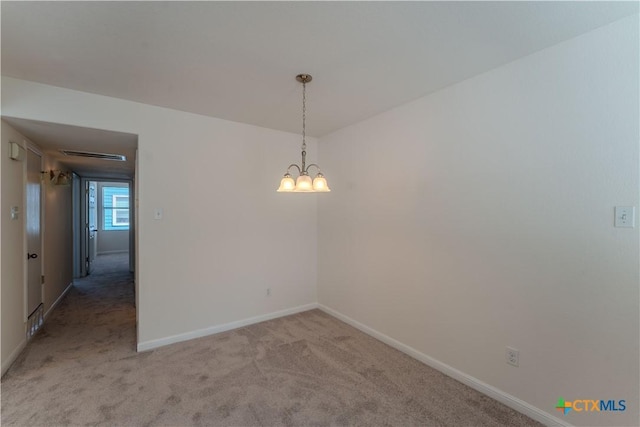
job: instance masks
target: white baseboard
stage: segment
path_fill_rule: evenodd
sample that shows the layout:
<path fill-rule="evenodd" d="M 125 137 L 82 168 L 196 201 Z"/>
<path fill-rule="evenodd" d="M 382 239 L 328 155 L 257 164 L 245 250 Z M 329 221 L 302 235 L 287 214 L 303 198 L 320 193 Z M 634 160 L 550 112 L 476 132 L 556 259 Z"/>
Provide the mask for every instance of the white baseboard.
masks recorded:
<path fill-rule="evenodd" d="M 206 328 L 162 338 L 137 343 L 137 351 L 140 352 L 150 350 L 167 345 L 215 334 L 235 329 L 257 323 L 302 312 L 318 308 L 317 302 L 308 304 L 279 311 L 249 318 Z"/>
<path fill-rule="evenodd" d="M 12 352 L 7 358 L 6 360 L 2 360 L 1 368 L 1 372 L 0 376 L 3 376 L 24 349 L 27 342 L 25 337 L 20 343 Z"/>
<path fill-rule="evenodd" d="M 369 335 L 412 357 L 433 368 L 482 393 L 531 418 L 548 426 L 565 426 L 569 427 L 572 425 L 558 418 L 557 418 L 534 406 L 479 380 L 429 356 L 367 326 L 322 304 L 318 304 L 318 308 Z"/>
<path fill-rule="evenodd" d="M 55 308 L 62 300 L 70 290 L 73 286 L 73 282 L 70 282 L 69 284 L 61 294 L 54 302 L 44 315 L 44 319 L 46 322 L 46 320 Z"/>

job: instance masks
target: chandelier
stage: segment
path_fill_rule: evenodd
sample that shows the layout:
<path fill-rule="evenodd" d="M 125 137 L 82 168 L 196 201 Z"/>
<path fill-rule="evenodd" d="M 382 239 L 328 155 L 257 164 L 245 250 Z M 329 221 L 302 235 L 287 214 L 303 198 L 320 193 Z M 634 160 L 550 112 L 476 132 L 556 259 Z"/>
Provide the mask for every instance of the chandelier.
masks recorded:
<path fill-rule="evenodd" d="M 312 76 L 308 74 L 300 74 L 296 76 L 296 80 L 302 83 L 303 87 L 302 108 L 302 142 L 301 151 L 302 159 L 301 166 L 294 164 L 289 165 L 277 191 L 280 192 L 328 192 L 330 191 L 325 178 L 317 164 L 312 164 L 306 165 L 306 84 L 312 80 Z M 314 166 L 318 171 L 313 181 L 309 175 L 309 169 Z M 289 172 L 293 168 L 298 169 L 298 176 L 295 181 Z"/>

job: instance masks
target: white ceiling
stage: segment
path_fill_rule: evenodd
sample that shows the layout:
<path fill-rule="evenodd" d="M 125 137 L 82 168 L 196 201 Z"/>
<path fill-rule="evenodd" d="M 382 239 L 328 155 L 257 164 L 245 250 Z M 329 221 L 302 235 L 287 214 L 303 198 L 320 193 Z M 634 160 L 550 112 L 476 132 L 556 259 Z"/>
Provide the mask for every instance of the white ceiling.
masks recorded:
<path fill-rule="evenodd" d="M 638 2 L 173 2 L 25 2 L 1 1 L 2 75 L 297 133 L 301 131 L 301 87 L 294 75 L 310 72 L 314 78 L 308 87 L 307 129 L 309 135 L 320 136 L 624 17 L 638 13 Z M 14 127 L 72 169 L 87 177 L 130 178 L 133 174 L 137 136 L 50 123 L 3 117 Z M 130 159 L 126 163 L 68 158 L 56 152 L 61 148 L 124 154 Z"/>
<path fill-rule="evenodd" d="M 137 136 L 132 134 L 108 131 L 37 121 L 6 117 L 1 118 L 7 122 L 19 132 L 29 139 L 37 143 L 42 150 L 53 158 L 59 160 L 64 168 L 74 171 L 83 177 L 113 179 L 131 179 L 134 175 Z M 120 154 L 126 156 L 126 161 L 122 162 L 118 161 L 65 156 L 59 150 L 64 149 L 113 154 Z"/>
<path fill-rule="evenodd" d="M 297 73 L 311 73 L 315 79 L 308 86 L 308 134 L 320 136 L 580 34 L 638 12 L 638 2 L 214 2 L 1 2 L 2 75 L 288 131 L 300 132 L 301 85 L 293 79 Z"/>

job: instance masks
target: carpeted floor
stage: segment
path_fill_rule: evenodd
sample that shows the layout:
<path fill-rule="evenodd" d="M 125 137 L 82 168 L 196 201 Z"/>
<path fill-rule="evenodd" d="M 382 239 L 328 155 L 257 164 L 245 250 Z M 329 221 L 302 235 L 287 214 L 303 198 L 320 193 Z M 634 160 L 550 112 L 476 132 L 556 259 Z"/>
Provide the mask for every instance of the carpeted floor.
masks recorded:
<path fill-rule="evenodd" d="M 251 426 L 303 425 L 485 426 L 540 426 L 536 422 L 436 371 L 318 310 L 281 318 L 220 334 L 141 353 L 135 353 L 135 316 L 131 275 L 122 257 L 114 256 L 95 268 L 94 274 L 78 282 L 2 380 L 2 425 L 32 426 L 73 425 L 153 426 L 220 425 Z"/>

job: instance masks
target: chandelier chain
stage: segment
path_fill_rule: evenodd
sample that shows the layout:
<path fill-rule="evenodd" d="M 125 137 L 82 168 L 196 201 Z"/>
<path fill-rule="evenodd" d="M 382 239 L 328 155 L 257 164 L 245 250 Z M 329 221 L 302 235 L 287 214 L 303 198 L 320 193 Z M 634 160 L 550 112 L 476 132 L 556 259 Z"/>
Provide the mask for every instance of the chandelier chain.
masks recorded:
<path fill-rule="evenodd" d="M 303 140 L 302 145 L 302 150 L 306 152 L 306 81 L 307 80 L 303 81 L 303 97 L 302 120 L 303 124 L 302 131 Z"/>

